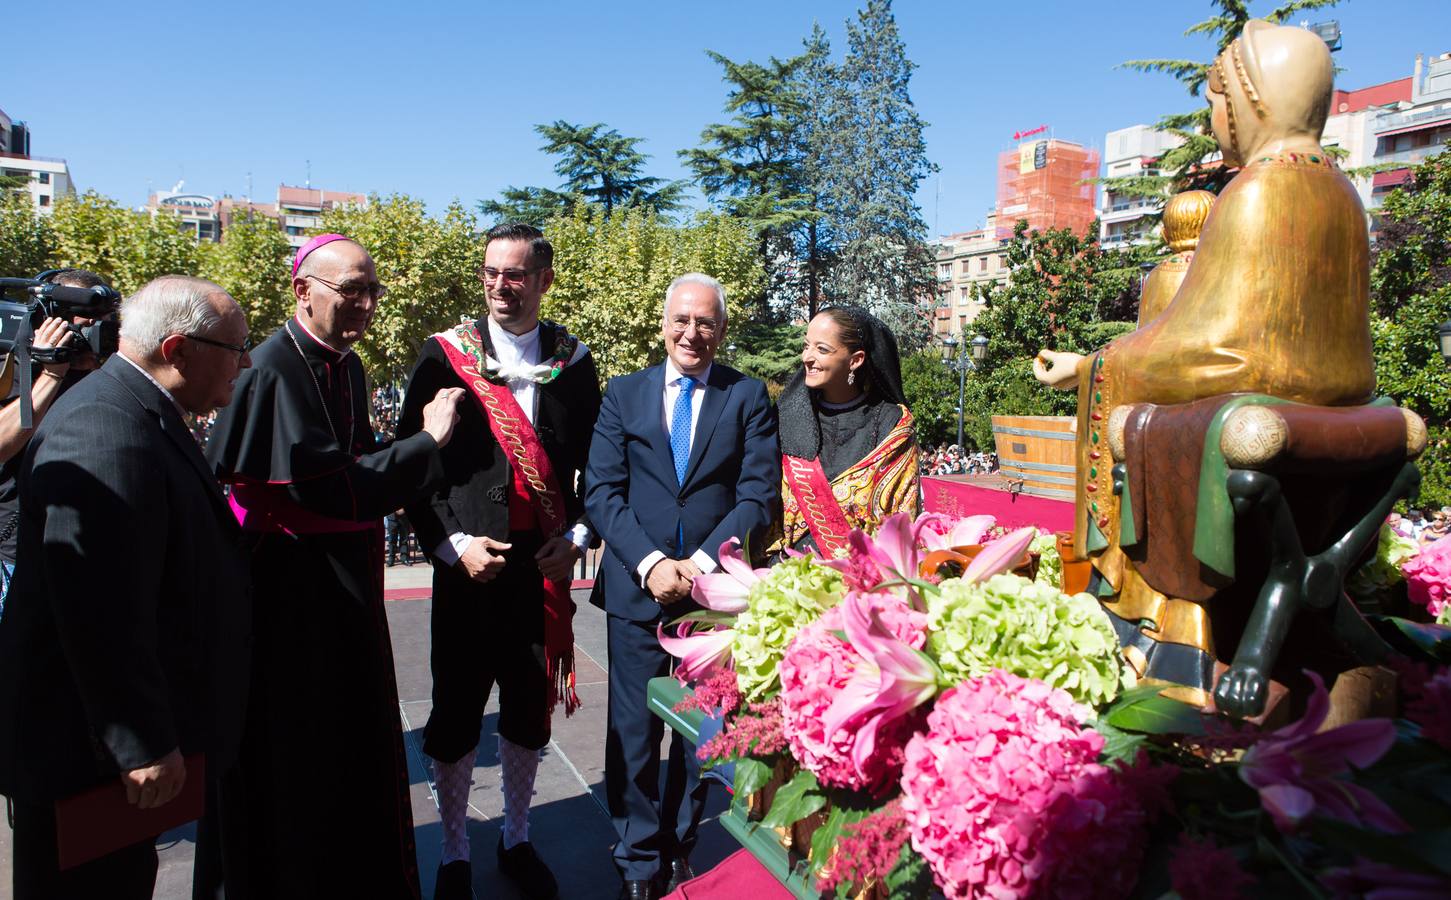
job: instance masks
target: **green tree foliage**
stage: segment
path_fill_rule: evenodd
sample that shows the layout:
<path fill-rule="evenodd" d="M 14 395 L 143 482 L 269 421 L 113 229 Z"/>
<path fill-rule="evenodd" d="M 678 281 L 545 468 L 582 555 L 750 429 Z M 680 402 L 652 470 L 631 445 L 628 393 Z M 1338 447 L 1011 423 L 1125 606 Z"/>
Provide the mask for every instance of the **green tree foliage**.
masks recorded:
<path fill-rule="evenodd" d="M 324 213 L 318 233 L 337 232 L 351 236 L 372 254 L 380 282 L 389 287 L 364 338 L 355 348 L 374 381 L 398 381 L 410 373 L 424 339 L 460 321 L 460 316 L 477 317 L 484 309 L 484 290 L 476 275 L 483 261 L 483 243 L 476 239 L 477 219 L 456 202 L 449 205 L 441 219 L 428 216 L 423 203 L 401 193 L 385 197 L 371 196 L 366 206 L 338 206 Z"/>
<path fill-rule="evenodd" d="M 481 201 L 476 205 L 480 214 L 492 222 L 522 222 L 542 227 L 547 220 L 558 214 L 572 202 L 570 196 L 545 188 L 527 186 L 522 188 L 510 186 L 501 191 L 500 199 Z"/>
<path fill-rule="evenodd" d="M 1096 243 L 1096 226 L 1083 237 L 1068 229 L 1029 231 L 1025 222 L 1019 222 L 1006 251 L 1013 278 L 1005 284 L 986 286 L 981 295 L 986 307 L 973 322 L 972 328 L 990 340 L 981 368 L 968 377 L 966 434 L 980 449 L 992 449 L 991 420 L 992 415 L 1071 415 L 1077 402 L 1073 393 L 1054 391 L 1038 383 L 1031 373 L 1031 361 L 1042 348 L 1087 354 L 1134 326 L 1119 318 L 1136 316 L 1140 272 L 1135 255 L 1121 251 L 1105 251 Z"/>
<path fill-rule="evenodd" d="M 723 78 L 730 86 L 724 110 L 733 117 L 729 122 L 709 125 L 701 134 L 701 146 L 679 152 L 684 164 L 692 170 L 703 193 L 729 214 L 753 223 L 758 232 L 759 252 L 767 268 L 767 286 L 758 299 L 761 317 L 769 317 L 773 306 L 789 305 L 794 289 L 795 264 L 792 232 L 819 216 L 806 193 L 802 120 L 807 113 L 800 88 L 801 74 L 810 52 L 784 60 L 773 57 L 766 63 L 738 62 L 710 50 L 709 57 L 723 68 Z"/>
<path fill-rule="evenodd" d="M 55 265 L 87 269 L 96 273 L 124 295 L 128 295 L 156 277 L 169 274 L 198 275 L 200 270 L 200 252 L 194 237 L 180 229 L 171 214 L 160 213 L 155 216 L 122 208 L 117 202 L 94 191 L 87 191 L 84 195 L 61 197 L 51 213 L 51 226 L 56 238 Z"/>
<path fill-rule="evenodd" d="M 841 253 L 832 271 L 828 292 L 832 299 L 864 305 L 890 326 L 907 349 L 923 345 L 931 333 L 931 311 L 936 305 L 935 257 L 926 244 L 927 228 L 914 198 L 920 182 L 937 168 L 927 160 L 923 121 L 911 101 L 908 84 L 914 64 L 908 59 L 892 11 L 891 0 L 870 0 L 848 27 L 848 49 L 840 69 L 828 120 L 830 127 L 816 137 L 827 145 L 822 174 L 826 211 L 840 233 Z"/>
<path fill-rule="evenodd" d="M 513 219 L 541 223 L 552 214 L 567 210 L 581 201 L 599 205 L 608 216 L 617 208 L 644 207 L 659 213 L 673 212 L 682 208 L 685 184 L 643 174 L 644 163 L 649 157 L 636 148 L 642 139 L 624 136 L 600 123 L 580 126 L 557 119 L 554 123 L 536 125 L 535 129 L 544 139 L 543 152 L 559 157 L 554 169 L 565 181 L 557 191 L 538 187 L 506 188 L 499 201 L 485 201 L 478 204 L 480 212 L 498 221 Z"/>
<path fill-rule="evenodd" d="M 1437 337 L 1437 326 L 1451 318 L 1451 154 L 1442 152 L 1417 167 L 1410 183 L 1388 195 L 1380 212 L 1382 224 L 1378 236 L 1371 279 L 1372 301 L 1372 325 L 1378 391 L 1420 414 L 1431 428 L 1431 443 L 1420 463 L 1424 479 L 1420 501 L 1437 506 L 1451 504 L 1451 376 L 1442 359 Z"/>
<path fill-rule="evenodd" d="M 1100 183 L 1105 189 L 1124 196 L 1167 197 L 1186 190 L 1205 189 L 1218 192 L 1234 173 L 1222 166 L 1198 167 L 1204 159 L 1220 149 L 1210 129 L 1207 102 L 1191 112 L 1165 115 L 1157 124 L 1157 130 L 1174 134 L 1184 141 L 1180 146 L 1165 152 L 1159 162 L 1160 175 L 1102 179 Z M 1214 15 L 1189 27 L 1184 35 L 1204 35 L 1214 43 L 1216 56 L 1237 38 L 1253 15 L 1247 0 L 1213 0 Z M 1139 59 L 1125 62 L 1122 67 L 1144 72 L 1167 74 L 1181 82 L 1191 97 L 1202 97 L 1211 63 L 1180 59 Z M 1303 13 L 1336 5 L 1340 0 L 1286 0 L 1261 16 L 1272 22 L 1281 23 Z"/>
<path fill-rule="evenodd" d="M 590 346 L 604 377 L 632 372 L 664 358 L 661 334 L 662 306 L 667 286 L 678 275 L 694 270 L 717 277 L 727 289 L 729 326 L 723 343 L 735 341 L 735 331 L 749 323 L 742 300 L 760 290 L 765 277 L 756 250 L 756 236 L 749 223 L 718 213 L 701 213 L 689 225 L 674 224 L 647 207 L 629 207 L 608 216 L 602 207 L 587 204 L 551 221 L 548 233 L 555 250 L 556 281 L 542 303 L 544 316 L 564 323 Z"/>
<path fill-rule="evenodd" d="M 48 217 L 40 214 L 35 208 L 29 193 L 0 192 L 0 277 L 28 278 L 51 266 L 56 247 L 55 237 Z"/>
<path fill-rule="evenodd" d="M 224 288 L 238 303 L 246 314 L 253 339 L 259 341 L 281 325 L 294 311 L 295 303 L 291 288 L 290 265 L 293 251 L 276 220 L 248 209 L 234 215 L 225 229 L 221 243 L 204 243 L 199 246 L 201 274 Z"/>
<path fill-rule="evenodd" d="M 958 375 L 943 364 L 938 354 L 928 351 L 922 351 L 905 356 L 901 363 L 904 395 L 914 418 L 915 437 L 920 447 L 932 447 L 956 441 L 957 422 Z"/>
<path fill-rule="evenodd" d="M 774 396 L 783 388 L 801 365 L 802 348 L 805 329 L 803 325 L 765 321 L 746 322 L 739 329 L 734 329 L 729 341 L 736 349 L 730 353 L 727 362 L 738 369 L 765 382 Z"/>

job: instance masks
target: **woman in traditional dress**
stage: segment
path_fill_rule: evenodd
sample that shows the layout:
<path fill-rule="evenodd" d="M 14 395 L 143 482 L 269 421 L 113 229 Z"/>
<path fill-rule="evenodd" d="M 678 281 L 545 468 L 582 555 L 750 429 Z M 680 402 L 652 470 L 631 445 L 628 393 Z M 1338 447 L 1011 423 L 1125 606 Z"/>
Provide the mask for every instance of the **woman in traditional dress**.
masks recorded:
<path fill-rule="evenodd" d="M 807 327 L 801 367 L 783 392 L 778 403 L 783 470 L 783 514 L 779 537 L 771 552 L 816 550 L 829 558 L 845 552 L 847 535 L 854 528 L 872 532 L 885 517 L 902 511 L 915 515 L 920 511 L 919 452 L 914 436 L 912 417 L 905 404 L 895 337 L 881 321 L 858 307 L 832 307 L 819 312 Z"/>

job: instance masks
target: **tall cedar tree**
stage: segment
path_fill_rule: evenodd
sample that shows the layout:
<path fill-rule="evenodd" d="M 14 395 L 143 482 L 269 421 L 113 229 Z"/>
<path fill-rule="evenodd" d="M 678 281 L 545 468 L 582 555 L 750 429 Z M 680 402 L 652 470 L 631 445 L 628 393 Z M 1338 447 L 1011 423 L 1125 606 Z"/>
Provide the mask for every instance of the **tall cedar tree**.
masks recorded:
<path fill-rule="evenodd" d="M 754 304 L 759 320 L 770 321 L 774 309 L 790 305 L 796 264 L 791 248 L 791 232 L 818 215 L 811 208 L 803 175 L 802 119 L 805 113 L 798 75 L 808 61 L 807 53 L 784 60 L 772 56 L 767 64 L 734 61 L 712 50 L 706 54 L 723 68 L 723 78 L 730 86 L 724 110 L 732 115 L 731 122 L 708 125 L 701 135 L 701 146 L 680 151 L 679 156 L 692 171 L 705 197 L 720 204 L 726 213 L 749 222 L 757 231 L 760 256 L 766 262 L 768 282 Z"/>
<path fill-rule="evenodd" d="M 871 0 L 848 27 L 848 50 L 842 65 L 829 123 L 822 173 L 826 212 L 840 230 L 841 250 L 828 286 L 829 297 L 867 306 L 892 329 L 907 348 L 923 345 L 930 336 L 932 309 L 937 305 L 933 255 L 926 243 L 927 229 L 914 197 L 919 185 L 936 168 L 927 158 L 923 122 L 911 101 L 908 85 L 913 67 L 897 29 L 890 0 Z"/>
<path fill-rule="evenodd" d="M 481 213 L 496 220 L 515 219 L 539 223 L 552 216 L 566 211 L 580 200 L 599 205 L 608 216 L 617 208 L 643 207 L 659 213 L 671 213 L 683 208 L 684 183 L 642 174 L 647 155 L 636 149 L 642 138 L 626 137 L 600 123 L 577 125 L 557 119 L 554 123 L 536 125 L 534 130 L 546 140 L 540 149 L 558 157 L 554 169 L 565 180 L 558 190 L 529 186 L 504 188 L 498 201 L 481 201 L 477 206 Z"/>

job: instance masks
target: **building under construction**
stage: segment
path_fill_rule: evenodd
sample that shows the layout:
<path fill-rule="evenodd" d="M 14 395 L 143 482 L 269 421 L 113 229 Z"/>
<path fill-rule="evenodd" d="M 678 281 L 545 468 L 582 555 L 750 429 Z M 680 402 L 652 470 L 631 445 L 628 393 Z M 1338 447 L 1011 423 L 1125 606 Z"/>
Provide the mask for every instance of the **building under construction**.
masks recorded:
<path fill-rule="evenodd" d="M 1095 150 L 1067 140 L 1023 140 L 1017 148 L 1000 154 L 998 164 L 996 224 L 998 239 L 1010 237 L 1017 222 L 1026 219 L 1031 229 L 1068 228 L 1079 234 L 1086 234 L 1097 215 L 1095 205 L 1096 185 L 1091 181 L 1099 175 L 1100 154 Z"/>

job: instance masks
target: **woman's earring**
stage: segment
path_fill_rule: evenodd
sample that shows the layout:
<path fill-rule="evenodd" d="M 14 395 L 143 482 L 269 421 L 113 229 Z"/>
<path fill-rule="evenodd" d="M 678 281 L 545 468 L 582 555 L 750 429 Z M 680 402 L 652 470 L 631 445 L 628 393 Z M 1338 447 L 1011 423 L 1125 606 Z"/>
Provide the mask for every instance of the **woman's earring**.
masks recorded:
<path fill-rule="evenodd" d="M 847 382 L 848 385 L 854 385 L 855 377 L 854 371 L 849 371 Z"/>

